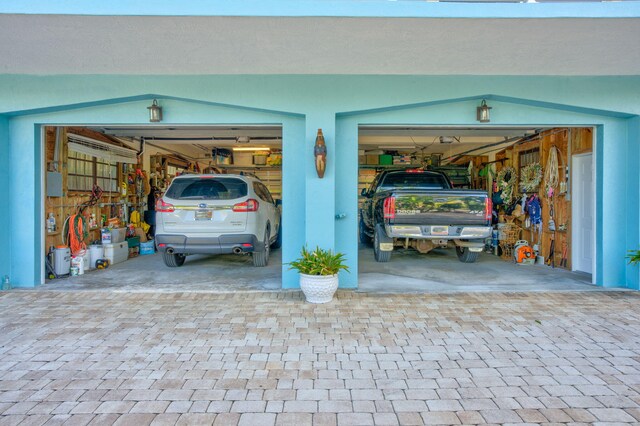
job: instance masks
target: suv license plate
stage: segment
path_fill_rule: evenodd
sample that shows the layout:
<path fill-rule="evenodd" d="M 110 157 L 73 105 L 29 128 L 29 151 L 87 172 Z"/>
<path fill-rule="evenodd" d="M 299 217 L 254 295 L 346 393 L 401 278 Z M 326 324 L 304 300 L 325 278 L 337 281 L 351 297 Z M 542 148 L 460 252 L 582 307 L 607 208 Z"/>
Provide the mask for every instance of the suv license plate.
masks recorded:
<path fill-rule="evenodd" d="M 432 226 L 431 229 L 431 235 L 446 236 L 449 234 L 449 227 L 447 226 Z"/>
<path fill-rule="evenodd" d="M 195 220 L 211 220 L 212 218 L 212 211 L 210 210 L 196 210 L 195 213 Z"/>

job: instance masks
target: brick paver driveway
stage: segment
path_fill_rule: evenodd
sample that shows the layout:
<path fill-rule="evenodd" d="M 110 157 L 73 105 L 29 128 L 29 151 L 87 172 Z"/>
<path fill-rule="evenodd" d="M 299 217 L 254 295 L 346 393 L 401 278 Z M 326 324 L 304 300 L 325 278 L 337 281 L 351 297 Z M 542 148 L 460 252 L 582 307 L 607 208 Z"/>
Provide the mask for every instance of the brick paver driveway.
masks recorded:
<path fill-rule="evenodd" d="M 0 297 L 0 424 L 244 424 L 254 426 L 276 424 L 408 424 L 549 423 L 638 423 L 640 419 L 640 294 L 630 292 L 574 293 L 415 295 L 368 295 L 342 291 L 332 305 L 305 305 L 298 292 L 240 293 L 234 294 L 172 293 L 58 292 L 4 292 Z"/>

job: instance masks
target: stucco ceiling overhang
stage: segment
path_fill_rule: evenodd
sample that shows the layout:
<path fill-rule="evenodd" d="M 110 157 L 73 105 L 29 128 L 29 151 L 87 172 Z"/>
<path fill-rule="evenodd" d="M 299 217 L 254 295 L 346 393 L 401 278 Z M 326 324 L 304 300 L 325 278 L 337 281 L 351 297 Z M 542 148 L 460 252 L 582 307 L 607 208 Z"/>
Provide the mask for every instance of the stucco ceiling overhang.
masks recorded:
<path fill-rule="evenodd" d="M 549 75 L 557 76 L 640 75 L 640 19 L 634 18 L 427 18 L 316 17 L 142 16 L 110 16 L 1 14 L 0 19 L 0 74 L 32 74 L 37 75 L 70 74 L 175 75 L 242 74 L 380 74 L 403 75 Z"/>

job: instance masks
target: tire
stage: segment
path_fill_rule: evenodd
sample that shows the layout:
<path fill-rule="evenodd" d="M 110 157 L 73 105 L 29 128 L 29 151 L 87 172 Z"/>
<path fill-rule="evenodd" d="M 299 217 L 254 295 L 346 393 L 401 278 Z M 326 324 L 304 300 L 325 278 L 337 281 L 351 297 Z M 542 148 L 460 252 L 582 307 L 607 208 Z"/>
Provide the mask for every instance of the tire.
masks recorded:
<path fill-rule="evenodd" d="M 475 263 L 478 258 L 480 253 L 478 252 L 472 252 L 466 247 L 456 247 L 456 253 L 460 262 L 467 263 Z"/>
<path fill-rule="evenodd" d="M 280 224 L 277 237 L 275 241 L 271 246 L 273 248 L 281 248 L 282 244 L 282 225 Z"/>
<path fill-rule="evenodd" d="M 388 240 L 388 236 L 384 235 L 383 227 L 377 226 L 374 233 L 374 239 L 373 243 L 374 255 L 376 261 L 381 263 L 390 261 L 391 255 L 391 251 L 384 251 L 380 250 L 380 242 Z"/>
<path fill-rule="evenodd" d="M 183 265 L 185 261 L 186 257 L 185 255 L 181 254 L 172 254 L 165 252 L 163 252 L 163 259 L 166 266 L 171 267 L 179 267 Z"/>
<path fill-rule="evenodd" d="M 371 238 L 370 236 L 366 234 L 366 230 L 364 222 L 362 218 L 359 221 L 359 239 L 362 244 L 369 245 L 371 244 Z"/>
<path fill-rule="evenodd" d="M 265 231 L 263 242 L 263 250 L 259 252 L 255 251 L 252 253 L 252 259 L 254 267 L 263 267 L 267 266 L 269 258 L 270 250 L 270 235 L 268 227 Z"/>

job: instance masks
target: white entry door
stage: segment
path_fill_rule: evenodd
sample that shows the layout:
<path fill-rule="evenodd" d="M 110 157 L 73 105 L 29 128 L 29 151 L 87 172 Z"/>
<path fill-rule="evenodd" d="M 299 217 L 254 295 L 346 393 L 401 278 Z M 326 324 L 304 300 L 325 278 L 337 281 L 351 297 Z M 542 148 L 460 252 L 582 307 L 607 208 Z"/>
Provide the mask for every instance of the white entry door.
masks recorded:
<path fill-rule="evenodd" d="M 577 155 L 572 157 L 572 215 L 573 219 L 572 236 L 572 270 L 593 273 L 594 249 L 594 204 L 593 165 L 593 157 L 591 153 L 584 155 Z"/>

